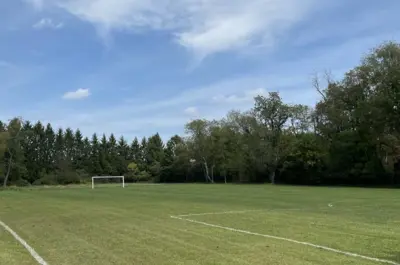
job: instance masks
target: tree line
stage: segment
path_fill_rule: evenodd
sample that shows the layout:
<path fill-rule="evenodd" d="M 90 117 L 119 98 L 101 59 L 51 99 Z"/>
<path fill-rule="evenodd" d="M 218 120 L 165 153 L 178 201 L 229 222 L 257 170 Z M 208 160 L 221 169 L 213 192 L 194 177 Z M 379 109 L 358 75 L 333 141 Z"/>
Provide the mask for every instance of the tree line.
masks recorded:
<path fill-rule="evenodd" d="M 187 136 L 183 137 L 176 135 L 164 143 L 158 133 L 147 138 L 135 139 L 129 144 L 123 137 L 118 139 L 112 134 L 108 136 L 94 134 L 90 137 L 84 137 L 79 129 L 55 129 L 49 124 L 45 125 L 39 122 L 35 124 L 15 118 L 6 123 L 0 121 L 0 177 L 5 185 L 41 185 L 81 183 L 87 181 L 92 175 L 125 175 L 126 181 L 236 183 L 261 183 L 265 182 L 307 185 L 381 185 L 394 186 L 400 184 L 400 43 L 388 42 L 375 48 L 361 60 L 359 65 L 350 70 L 339 80 L 333 80 L 327 73 L 322 83 L 317 76 L 312 83 L 321 97 L 314 107 L 284 103 L 278 92 L 271 92 L 266 96 L 261 95 L 254 98 L 254 107 L 247 111 L 231 111 L 223 119 L 210 121 L 201 119 L 193 120 L 185 125 Z"/>

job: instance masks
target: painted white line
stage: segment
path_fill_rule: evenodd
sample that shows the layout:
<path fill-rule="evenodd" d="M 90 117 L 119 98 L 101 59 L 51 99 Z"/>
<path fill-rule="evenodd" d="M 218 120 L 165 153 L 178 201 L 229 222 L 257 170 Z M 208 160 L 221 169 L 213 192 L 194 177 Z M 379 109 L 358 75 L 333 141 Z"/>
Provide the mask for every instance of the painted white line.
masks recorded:
<path fill-rule="evenodd" d="M 213 215 L 229 214 L 233 214 L 238 213 L 238 214 L 243 213 L 253 212 L 266 211 L 264 210 L 244 210 L 242 211 L 233 211 L 217 212 L 199 213 L 187 214 L 181 215 L 177 215 L 177 217 L 185 217 L 196 216 Z"/>
<path fill-rule="evenodd" d="M 41 265 L 48 265 L 48 264 L 32 247 L 28 245 L 28 243 L 24 240 L 15 232 L 8 226 L 4 223 L 5 222 L 0 221 L 0 225 L 14 237 L 18 242 L 24 246 L 35 260 Z"/>
<path fill-rule="evenodd" d="M 388 260 L 371 257 L 358 254 L 350 252 L 340 250 L 324 246 L 296 240 L 288 238 L 281 237 L 264 234 L 252 232 L 244 230 L 212 224 L 200 221 L 184 218 L 180 216 L 169 216 L 172 218 L 181 220 L 202 225 L 221 229 L 250 235 L 273 239 L 290 242 L 292 243 L 304 245 L 323 250 L 341 254 L 344 255 L 358 258 L 387 264 L 396 265 L 400 265 L 400 263 Z"/>
<path fill-rule="evenodd" d="M 214 212 L 199 213 L 185 214 L 176 215 L 174 216 L 181 217 L 202 216 L 209 215 L 214 215 L 233 214 L 237 214 L 253 212 L 258 212 L 269 211 L 269 212 L 273 211 L 277 211 L 281 210 L 286 211 L 296 211 L 301 210 L 303 209 L 295 208 L 286 208 L 288 209 L 283 208 L 281 209 L 264 209 L 250 210 L 232 211 Z"/>

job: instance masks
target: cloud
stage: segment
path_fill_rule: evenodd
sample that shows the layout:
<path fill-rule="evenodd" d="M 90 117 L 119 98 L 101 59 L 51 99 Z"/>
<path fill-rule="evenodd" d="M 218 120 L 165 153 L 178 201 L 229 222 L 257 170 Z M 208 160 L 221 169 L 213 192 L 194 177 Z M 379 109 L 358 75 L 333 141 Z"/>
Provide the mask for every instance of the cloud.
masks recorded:
<path fill-rule="evenodd" d="M 143 93 L 130 94 L 133 99 L 126 102 L 128 91 L 123 93 L 123 97 L 120 101 L 106 100 L 95 105 L 87 105 L 83 108 L 79 109 L 66 103 L 63 106 L 61 101 L 47 103 L 39 102 L 37 106 L 28 105 L 25 111 L 20 114 L 25 118 L 32 121 L 39 120 L 46 122 L 50 121 L 54 126 L 80 128 L 84 134 L 89 136 L 94 132 L 120 135 L 124 135 L 128 138 L 147 136 L 158 131 L 163 135 L 170 135 L 182 133 L 184 124 L 189 121 L 191 117 L 183 113 L 185 107 L 194 106 L 201 110 L 201 118 L 214 119 L 222 118 L 230 109 L 246 110 L 253 106 L 252 97 L 258 93 L 265 93 L 269 91 L 279 91 L 284 101 L 290 103 L 313 105 L 319 97 L 311 85 L 311 74 L 329 68 L 339 79 L 342 73 L 358 63 L 361 55 L 370 48 L 391 37 L 393 33 L 383 35 L 379 33 L 370 36 L 347 38 L 329 46 L 314 46 L 309 49 L 301 49 L 301 51 L 283 50 L 284 56 L 273 56 L 267 60 L 268 65 L 254 73 L 244 76 L 237 75 L 228 77 L 202 85 L 192 85 L 179 92 L 175 90 L 164 93 L 171 84 L 160 83 L 157 87 L 159 91 L 163 90 L 162 96 L 150 88 L 144 87 Z M 107 97 L 116 93 L 112 88 L 115 84 L 104 85 L 103 97 L 108 99 Z M 104 82 L 104 77 L 100 76 L 98 82 Z M 6 110 L 2 110 L 2 115 L 7 114 Z M 108 64 L 106 70 L 112 70 Z M 111 73 L 108 78 L 115 77 Z M 326 34 L 331 35 L 332 31 Z"/>
<path fill-rule="evenodd" d="M 46 4 L 55 8 L 61 8 L 81 19 L 95 25 L 102 36 L 106 36 L 113 30 L 130 30 L 139 31 L 144 29 L 155 30 L 164 30 L 172 33 L 175 42 L 192 52 L 200 59 L 212 54 L 229 51 L 238 51 L 254 45 L 272 46 L 282 34 L 307 16 L 320 2 L 316 0 L 255 0 L 249 1 L 237 0 L 110 0 L 47 0 Z"/>
<path fill-rule="evenodd" d="M 189 107 L 184 110 L 184 113 L 189 115 L 192 116 L 197 116 L 199 113 L 197 107 L 195 107 L 191 106 L 193 107 Z"/>
<path fill-rule="evenodd" d="M 216 96 L 213 97 L 212 100 L 217 103 L 229 103 L 229 104 L 233 103 L 237 103 L 252 102 L 256 96 L 261 95 L 266 96 L 264 95 L 268 95 L 268 91 L 266 89 L 262 88 L 257 88 L 259 89 L 254 89 L 245 91 L 241 93 L 233 94 L 220 94 Z"/>
<path fill-rule="evenodd" d="M 89 89 L 85 89 L 81 88 L 75 91 L 72 91 L 68 92 L 63 95 L 63 99 L 72 100 L 76 100 L 86 98 L 90 95 Z"/>
<path fill-rule="evenodd" d="M 60 22 L 58 23 L 54 22 L 52 19 L 48 18 L 43 18 L 36 23 L 33 26 L 34 29 L 46 29 L 44 28 L 53 29 L 59 29 L 63 28 L 64 24 Z"/>
<path fill-rule="evenodd" d="M 44 0 L 23 0 L 26 2 L 32 5 L 35 9 L 40 10 L 43 8 L 44 4 Z"/>
<path fill-rule="evenodd" d="M 143 97 L 130 102 L 115 104 L 85 107 L 84 109 L 75 109 L 67 105 L 62 105 L 58 102 L 40 106 L 35 112 L 31 111 L 26 118 L 33 121 L 40 120 L 45 123 L 49 121 L 56 127 L 65 127 L 80 128 L 84 134 L 89 136 L 93 133 L 113 133 L 117 136 L 122 135 L 132 140 L 134 136 L 140 137 L 147 136 L 156 132 L 160 132 L 166 137 L 182 133 L 185 124 L 194 118 L 202 118 L 210 120 L 223 118 L 231 109 L 248 110 L 253 106 L 252 96 L 267 93 L 268 89 L 254 89 L 262 84 L 266 85 L 274 90 L 281 89 L 281 95 L 285 101 L 307 104 L 313 104 L 319 95 L 311 88 L 302 90 L 299 96 L 291 88 L 303 83 L 307 79 L 294 76 L 289 80 L 285 77 L 261 76 L 249 76 L 239 78 L 220 81 L 207 86 L 193 87 L 160 99 Z M 246 100 L 215 102 L 212 98 L 216 94 L 228 97 L 236 94 L 238 98 L 245 98 Z M 48 109 L 57 109 L 57 112 L 49 112 Z M 181 109 L 184 104 L 187 108 Z"/>

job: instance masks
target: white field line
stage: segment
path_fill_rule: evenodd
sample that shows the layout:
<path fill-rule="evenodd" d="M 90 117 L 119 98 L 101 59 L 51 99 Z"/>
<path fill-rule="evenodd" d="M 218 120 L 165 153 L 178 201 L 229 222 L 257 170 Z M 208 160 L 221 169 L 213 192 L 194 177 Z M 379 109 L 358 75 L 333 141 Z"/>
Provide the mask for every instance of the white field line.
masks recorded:
<path fill-rule="evenodd" d="M 214 212 L 199 213 L 185 214 L 175 215 L 173 216 L 180 217 L 186 217 L 197 216 L 214 215 L 233 214 L 237 214 L 253 212 L 273 211 L 277 211 L 275 210 L 262 209 L 258 209 L 256 210 L 250 210 L 232 211 Z M 288 209 L 283 208 L 278 210 L 297 211 L 301 210 L 303 209 L 295 208 L 286 208 Z"/>
<path fill-rule="evenodd" d="M 229 214 L 242 213 L 255 212 L 264 211 L 266 210 L 245 210 L 241 211 L 234 211 L 216 212 L 198 213 L 189 214 L 177 215 L 175 216 L 178 217 L 185 217 L 196 216 L 213 215 Z"/>
<path fill-rule="evenodd" d="M 28 243 L 24 240 L 15 232 L 8 226 L 4 223 L 5 222 L 0 221 L 0 226 L 1 226 L 13 236 L 19 243 L 23 245 L 34 259 L 41 265 L 48 265 L 48 264 L 32 247 L 28 245 Z"/>
<path fill-rule="evenodd" d="M 212 224 L 200 221 L 184 218 L 181 216 L 169 216 L 172 218 L 193 223 L 199 224 L 210 227 L 217 228 L 230 231 L 235 232 L 256 236 L 278 240 L 290 242 L 292 243 L 304 245 L 323 250 L 341 254 L 344 255 L 358 258 L 387 264 L 396 265 L 400 265 L 400 264 L 393 261 L 382 259 L 366 256 L 350 252 L 340 250 L 324 246 L 296 240 L 288 238 L 281 237 L 264 234 L 252 232 L 244 230 Z"/>

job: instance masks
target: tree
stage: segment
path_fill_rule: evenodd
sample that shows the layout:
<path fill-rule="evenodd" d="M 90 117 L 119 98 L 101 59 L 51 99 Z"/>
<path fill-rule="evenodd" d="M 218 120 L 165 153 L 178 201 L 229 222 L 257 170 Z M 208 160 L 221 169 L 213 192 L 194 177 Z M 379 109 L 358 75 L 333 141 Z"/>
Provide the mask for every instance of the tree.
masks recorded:
<path fill-rule="evenodd" d="M 146 137 L 143 137 L 141 141 L 140 148 L 140 156 L 137 162 L 138 165 L 142 172 L 148 170 L 146 161 L 147 157 L 147 141 Z"/>
<path fill-rule="evenodd" d="M 55 144 L 56 136 L 54 131 L 50 123 L 49 124 L 48 123 L 44 132 L 44 139 L 45 147 L 46 147 L 43 153 L 44 155 L 44 159 L 43 157 L 45 168 L 46 166 L 45 171 L 48 173 L 52 170 L 54 169 L 55 157 Z"/>
<path fill-rule="evenodd" d="M 279 161 L 281 157 L 280 146 L 283 129 L 291 114 L 291 107 L 288 105 L 283 103 L 282 100 L 277 92 L 270 92 L 269 97 L 257 96 L 255 99 L 254 113 L 261 125 L 260 130 L 260 135 L 263 141 L 268 141 L 269 151 L 266 157 L 266 162 L 269 168 L 270 176 L 270 180 L 273 185 L 275 182 L 275 176 Z"/>
<path fill-rule="evenodd" d="M 141 160 L 141 147 L 137 138 L 138 137 L 135 137 L 131 144 L 130 149 L 129 156 L 129 160 L 136 162 L 134 163 L 139 163 Z"/>
<path fill-rule="evenodd" d="M 159 134 L 158 133 L 148 138 L 146 149 L 146 154 L 145 161 L 148 169 L 154 179 L 155 183 L 160 181 L 161 167 L 161 163 L 163 159 L 164 153 L 164 148 L 162 140 Z"/>
<path fill-rule="evenodd" d="M 177 135 L 175 135 L 169 140 L 168 141 L 163 152 L 164 153 L 162 158 L 161 165 L 161 176 L 160 181 L 163 182 L 176 181 L 179 176 L 179 172 L 177 162 L 177 155 L 178 157 L 177 150 L 179 146 L 179 145 L 183 143 L 183 139 Z"/>
<path fill-rule="evenodd" d="M 107 138 L 105 134 L 103 134 L 101 139 L 100 142 L 99 163 L 100 161 L 101 170 L 102 174 L 104 174 L 111 175 L 113 170 L 112 167 L 112 165 L 110 163 L 110 153 L 109 144 Z"/>
<path fill-rule="evenodd" d="M 67 156 L 64 158 L 70 162 L 73 162 L 75 158 L 75 139 L 73 130 L 71 128 L 67 128 L 65 131 L 64 140 L 65 155 Z"/>
<path fill-rule="evenodd" d="M 6 140 L 6 171 L 3 183 L 4 189 L 7 185 L 11 170 L 14 165 L 16 159 L 21 152 L 20 142 L 22 138 L 21 137 L 21 132 L 23 123 L 21 118 L 15 118 L 10 121 L 7 127 L 7 134 L 3 133 L 3 141 Z"/>
<path fill-rule="evenodd" d="M 129 147 L 127 143 L 124 138 L 124 137 L 121 136 L 118 142 L 117 147 L 117 155 L 115 163 L 116 163 L 115 167 L 118 175 L 123 175 L 126 171 L 127 166 L 130 159 L 129 154 L 130 152 Z"/>
<path fill-rule="evenodd" d="M 24 122 L 18 117 L 6 123 L 0 121 L 0 174 L 3 185 L 52 184 L 78 183 L 89 174 L 96 175 L 123 174 L 132 181 L 181 182 L 215 182 L 260 183 L 264 182 L 309 185 L 400 185 L 400 83 L 400 47 L 398 43 L 389 42 L 376 47 L 340 79 L 334 80 L 327 71 L 324 84 L 316 77 L 312 85 L 322 97 L 315 106 L 293 105 L 284 102 L 277 92 L 272 92 L 265 96 L 256 96 L 252 109 L 245 111 L 232 111 L 220 120 L 197 119 L 185 124 L 186 137 L 173 136 L 164 145 L 159 133 L 140 140 L 135 137 L 129 146 L 124 137 L 118 139 L 112 134 L 108 137 L 103 134 L 100 140 L 96 133 L 89 139 L 77 128 L 55 128 L 50 124 Z"/>
<path fill-rule="evenodd" d="M 2 122 L 0 122 L 0 162 L 1 160 L 0 168 L 0 172 L 1 176 L 5 176 L 5 172 L 7 168 L 6 166 L 5 159 L 5 153 L 7 152 L 8 146 L 8 142 L 10 137 L 9 133 L 6 128 L 6 124 L 5 124 Z M 3 181 L 4 183 L 4 178 Z"/>
<path fill-rule="evenodd" d="M 391 174 L 391 183 L 395 182 L 395 165 L 399 160 L 399 146 L 400 135 L 399 126 L 396 120 L 400 117 L 398 108 L 400 100 L 399 88 L 400 74 L 400 45 L 393 43 L 385 43 L 375 49 L 361 61 L 360 65 L 349 71 L 341 81 L 334 82 L 330 81 L 328 86 L 324 91 L 324 98 L 317 104 L 315 117 L 317 122 L 316 131 L 330 143 L 329 158 L 330 171 L 336 175 L 349 176 L 341 179 L 350 183 L 367 181 L 358 178 L 366 178 L 380 182 L 377 177 Z"/>
<path fill-rule="evenodd" d="M 102 152 L 98 139 L 97 135 L 95 132 L 92 136 L 91 141 L 91 147 L 90 166 L 90 173 L 92 173 L 94 175 L 99 175 L 103 173 L 103 171 L 100 163 L 100 159 L 101 159 L 100 155 Z"/>
<path fill-rule="evenodd" d="M 211 178 L 209 173 L 210 171 L 209 166 L 211 158 L 210 146 L 209 137 L 209 122 L 205 120 L 194 120 L 185 125 L 186 132 L 190 135 L 188 140 L 189 140 L 190 149 L 194 150 L 193 151 L 193 158 L 197 161 L 201 161 L 204 168 L 204 175 L 206 182 L 213 182 Z"/>
<path fill-rule="evenodd" d="M 137 164 L 133 162 L 132 162 L 128 164 L 127 168 L 127 172 L 126 181 L 131 181 L 133 180 L 137 181 L 138 180 L 138 176 L 140 172 L 140 171 Z"/>
<path fill-rule="evenodd" d="M 75 132 L 74 139 L 74 150 L 73 167 L 77 170 L 82 170 L 84 167 L 84 147 L 83 136 L 80 130 L 78 128 Z"/>

